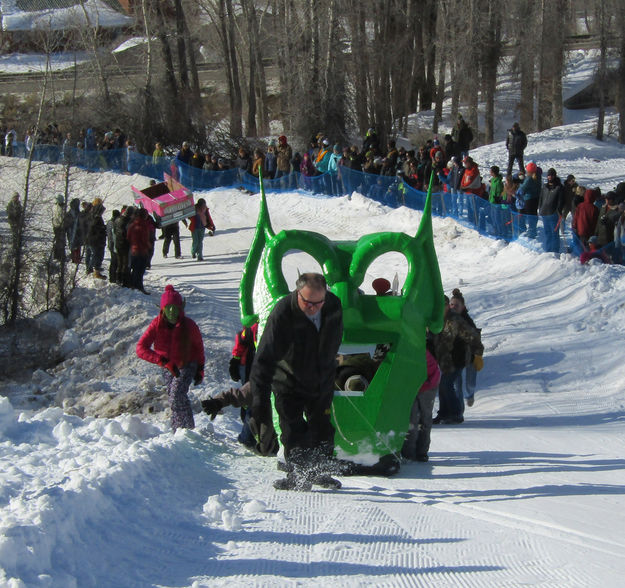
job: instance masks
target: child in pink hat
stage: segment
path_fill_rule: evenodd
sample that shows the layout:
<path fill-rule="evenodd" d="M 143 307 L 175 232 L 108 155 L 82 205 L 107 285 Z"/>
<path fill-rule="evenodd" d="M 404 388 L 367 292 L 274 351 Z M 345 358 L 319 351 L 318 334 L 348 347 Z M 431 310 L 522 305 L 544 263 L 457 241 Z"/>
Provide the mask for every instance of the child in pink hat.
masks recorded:
<path fill-rule="evenodd" d="M 194 419 L 188 394 L 188 390 L 192 382 L 197 386 L 203 381 L 205 356 L 202 336 L 196 323 L 184 315 L 184 300 L 172 285 L 167 285 L 161 298 L 159 315 L 154 318 L 138 342 L 136 348 L 138 357 L 162 367 L 167 385 L 172 429 L 175 433 L 177 428 L 194 428 Z"/>

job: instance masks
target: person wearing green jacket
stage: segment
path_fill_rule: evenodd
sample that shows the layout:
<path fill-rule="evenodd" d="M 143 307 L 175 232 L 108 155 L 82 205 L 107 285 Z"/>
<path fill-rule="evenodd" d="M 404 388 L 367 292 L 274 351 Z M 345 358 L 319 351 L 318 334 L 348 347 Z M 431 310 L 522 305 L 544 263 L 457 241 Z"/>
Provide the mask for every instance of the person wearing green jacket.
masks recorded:
<path fill-rule="evenodd" d="M 501 237 L 505 236 L 505 224 L 503 218 L 503 212 L 501 206 L 503 198 L 504 187 L 503 186 L 503 179 L 499 167 L 495 165 L 490 168 L 490 182 L 488 194 L 490 204 L 492 224 L 496 235 Z"/>
<path fill-rule="evenodd" d="M 500 173 L 499 167 L 495 165 L 490 168 L 490 173 L 491 177 L 490 181 L 489 198 L 489 202 L 492 204 L 501 204 L 501 197 L 503 193 L 503 179 Z"/>

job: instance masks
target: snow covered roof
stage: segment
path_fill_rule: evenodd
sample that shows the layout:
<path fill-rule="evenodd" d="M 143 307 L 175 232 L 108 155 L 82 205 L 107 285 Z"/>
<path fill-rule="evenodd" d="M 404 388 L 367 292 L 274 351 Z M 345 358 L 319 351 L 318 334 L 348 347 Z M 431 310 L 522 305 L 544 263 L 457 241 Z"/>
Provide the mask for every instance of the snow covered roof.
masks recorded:
<path fill-rule="evenodd" d="M 0 0 L 0 8 L 3 31 L 61 30 L 91 25 L 103 28 L 114 28 L 128 26 L 133 23 L 133 19 L 113 7 L 122 8 L 116 0 L 85 0 L 83 8 L 78 0 Z"/>

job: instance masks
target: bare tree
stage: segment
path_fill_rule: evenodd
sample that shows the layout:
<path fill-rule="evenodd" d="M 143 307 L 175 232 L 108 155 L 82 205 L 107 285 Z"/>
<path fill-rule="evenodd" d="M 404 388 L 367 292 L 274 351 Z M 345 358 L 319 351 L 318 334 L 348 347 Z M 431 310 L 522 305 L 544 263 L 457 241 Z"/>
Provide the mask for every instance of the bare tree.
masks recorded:
<path fill-rule="evenodd" d="M 102 85 L 102 91 L 106 104 L 110 103 L 110 92 L 108 82 L 108 74 L 100 56 L 98 34 L 99 26 L 99 22 L 91 22 L 84 0 L 80 0 L 80 5 L 84 14 L 87 25 L 84 29 L 79 29 L 84 32 L 87 41 L 85 44 L 90 50 L 92 54 L 93 63 L 98 74 L 98 77 Z"/>
<path fill-rule="evenodd" d="M 562 0 L 541 0 L 541 8 L 540 12 L 541 20 L 540 52 L 537 113 L 537 127 L 539 131 L 553 126 L 554 99 L 561 101 L 561 90 L 559 97 L 554 90 L 556 77 L 561 74 L 563 55 L 563 38 L 561 32 L 564 22 L 565 13 Z"/>
<path fill-rule="evenodd" d="M 513 12 L 511 22 L 514 23 L 509 32 L 516 41 L 517 54 L 513 65 L 514 69 L 520 72 L 520 93 L 519 110 L 520 126 L 528 132 L 534 129 L 534 96 L 535 82 L 534 78 L 536 49 L 535 16 L 534 9 L 536 5 L 534 0 L 519 0 L 512 6 Z"/>
<path fill-rule="evenodd" d="M 487 17 L 486 27 L 482 36 L 482 55 L 481 60 L 483 89 L 485 106 L 485 118 L 484 141 L 488 144 L 494 142 L 495 118 L 495 96 L 497 80 L 497 71 L 500 61 L 502 50 L 502 19 L 500 3 L 493 0 L 487 0 L 484 6 Z"/>
<path fill-rule="evenodd" d="M 242 136 L 242 105 L 238 63 L 235 48 L 235 37 L 234 14 L 231 0 L 220 0 L 220 19 L 222 23 L 222 35 L 225 61 L 226 61 L 228 83 L 230 104 L 230 133 L 235 136 Z"/>
<path fill-rule="evenodd" d="M 607 14 L 606 0 L 596 0 L 596 20 L 599 37 L 600 51 L 600 57 L 595 81 L 599 97 L 599 105 L 597 123 L 596 138 L 603 141 L 606 103 L 607 69 L 607 45 L 609 26 L 609 17 Z"/>
<path fill-rule="evenodd" d="M 618 139 L 620 143 L 625 143 L 625 5 L 622 3 L 617 3 L 615 10 L 617 29 L 619 31 L 618 46 L 619 62 L 616 79 L 616 104 L 619 115 L 619 126 Z"/>
<path fill-rule="evenodd" d="M 245 17 L 248 37 L 249 77 L 248 106 L 248 135 L 255 136 L 258 122 L 258 132 L 262 135 L 267 135 L 269 132 L 267 102 L 267 96 L 266 81 L 263 60 L 263 55 L 259 29 L 258 14 L 253 0 L 241 0 L 241 6 Z"/>

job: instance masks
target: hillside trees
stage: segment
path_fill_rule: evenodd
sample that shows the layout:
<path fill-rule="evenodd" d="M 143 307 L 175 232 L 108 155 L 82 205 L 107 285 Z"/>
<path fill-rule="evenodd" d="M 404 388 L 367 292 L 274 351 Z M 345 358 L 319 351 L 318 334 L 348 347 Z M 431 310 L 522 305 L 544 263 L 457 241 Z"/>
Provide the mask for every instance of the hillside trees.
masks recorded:
<path fill-rule="evenodd" d="M 149 154 L 156 140 L 165 139 L 170 146 L 185 140 L 205 146 L 209 132 L 219 124 L 220 133 L 228 132 L 233 145 L 247 137 L 265 137 L 272 134 L 271 121 L 280 121 L 280 129 L 303 140 L 321 131 L 339 143 L 364 134 L 369 126 L 376 127 L 384 144 L 388 137 L 411 132 L 415 112 L 434 109 L 430 131 L 444 133 L 443 104 L 449 99 L 448 122 L 460 112 L 472 127 L 477 142 L 496 140 L 499 116 L 512 113 L 528 133 L 562 123 L 562 79 L 565 61 L 565 41 L 583 21 L 581 9 L 590 31 L 606 41 L 608 62 L 614 39 L 622 40 L 624 3 L 613 0 L 593 0 L 583 4 L 578 0 L 515 0 L 506 4 L 493 0 L 386 0 L 365 4 L 355 0 L 181 0 L 141 0 L 137 4 L 137 34 L 145 39 L 144 50 L 136 49 L 136 63 L 144 73 L 131 93 L 109 87 L 113 64 L 94 49 L 102 41 L 96 22 L 82 32 L 83 45 L 93 56 L 90 70 L 96 82 L 91 90 L 98 96 L 89 115 L 92 124 L 111 119 L 131 135 L 140 151 Z M 519 98 L 503 104 L 496 88 L 504 75 L 519 84 Z M 203 58 L 209 62 L 214 75 L 200 78 L 197 61 Z M 625 85 L 622 74 L 617 80 L 603 80 L 601 84 Z M 624 90 L 617 97 L 625 106 Z"/>
<path fill-rule="evenodd" d="M 562 123 L 562 78 L 565 60 L 565 38 L 573 32 L 580 4 L 577 0 L 517 0 L 506 4 L 492 0 L 391 0 L 364 5 L 356 0 L 307 0 L 300 2 L 289 0 L 197 0 L 198 11 L 209 18 L 211 25 L 202 27 L 202 43 L 219 49 L 227 89 L 229 129 L 232 135 L 268 136 L 270 120 L 280 120 L 284 131 L 304 138 L 321 131 L 337 140 L 356 135 L 362 136 L 369 126 L 376 126 L 383 142 L 389 136 L 408 131 L 408 115 L 421 110 L 435 109 L 432 131 L 439 132 L 445 98 L 451 98 L 451 120 L 461 110 L 479 141 L 494 141 L 497 118 L 508 106 L 498 106 L 497 83 L 506 69 L 519 81 L 520 91 L 515 117 L 528 132 Z M 177 58 L 165 58 L 165 72 L 187 67 L 182 45 L 188 57 L 198 52 L 181 16 L 183 10 L 195 14 L 189 2 L 169 0 L 161 4 L 155 19 L 165 57 L 168 42 L 177 44 Z M 170 6 L 176 28 L 166 33 L 166 5 Z M 618 10 L 610 0 L 603 0 L 609 13 Z M 179 88 L 189 83 L 180 75 L 176 81 Z M 587 20 L 592 23 L 598 17 L 588 9 Z"/>

